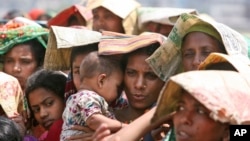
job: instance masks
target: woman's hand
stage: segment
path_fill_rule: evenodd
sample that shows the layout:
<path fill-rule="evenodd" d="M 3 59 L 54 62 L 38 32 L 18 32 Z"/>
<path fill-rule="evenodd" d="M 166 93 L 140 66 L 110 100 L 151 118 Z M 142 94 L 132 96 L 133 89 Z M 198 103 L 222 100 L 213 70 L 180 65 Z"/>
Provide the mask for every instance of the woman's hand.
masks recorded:
<path fill-rule="evenodd" d="M 94 131 L 89 128 L 83 126 L 77 125 L 75 125 L 71 127 L 71 130 L 76 130 L 85 132 L 83 133 L 85 134 L 76 135 L 68 137 L 67 140 L 72 141 L 91 141 L 93 140 L 92 137 L 94 133 Z"/>
<path fill-rule="evenodd" d="M 92 137 L 93 139 L 93 141 L 120 141 L 120 140 L 119 136 L 116 136 L 116 134 L 111 134 L 111 131 L 109 130 L 107 125 L 105 124 L 101 124 L 97 129 L 95 133 L 94 133 Z"/>

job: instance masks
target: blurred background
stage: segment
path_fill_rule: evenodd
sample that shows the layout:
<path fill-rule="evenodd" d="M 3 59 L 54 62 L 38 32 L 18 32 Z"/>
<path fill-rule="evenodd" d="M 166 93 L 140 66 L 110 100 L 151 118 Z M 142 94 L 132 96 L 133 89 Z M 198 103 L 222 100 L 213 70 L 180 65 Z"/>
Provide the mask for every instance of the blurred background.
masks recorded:
<path fill-rule="evenodd" d="M 226 24 L 240 32 L 245 32 L 250 33 L 250 28 L 249 24 L 250 20 L 250 0 L 203 0 L 205 1 L 199 0 L 138 0 L 143 6 L 160 7 L 172 7 L 189 8 L 193 8 L 197 9 L 199 13 L 204 13 L 208 14 L 216 20 L 225 24 Z M 83 0 L 7 0 L 9 1 L 4 0 L 0 0 L 1 4 L 0 12 L 0 16 L 3 17 L 8 11 L 16 9 L 26 12 L 32 9 L 36 8 L 40 8 L 52 13 L 52 14 L 58 12 L 63 9 L 73 4 L 79 3 L 83 3 Z"/>

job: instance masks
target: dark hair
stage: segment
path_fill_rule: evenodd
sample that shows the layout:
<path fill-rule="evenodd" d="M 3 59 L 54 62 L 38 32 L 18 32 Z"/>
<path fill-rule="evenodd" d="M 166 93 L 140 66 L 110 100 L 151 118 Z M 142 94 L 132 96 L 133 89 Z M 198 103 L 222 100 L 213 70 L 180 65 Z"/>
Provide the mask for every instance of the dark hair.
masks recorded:
<path fill-rule="evenodd" d="M 80 79 L 83 80 L 83 78 L 90 78 L 97 74 L 98 73 L 104 73 L 108 76 L 111 75 L 112 72 L 116 70 L 122 70 L 121 68 L 121 64 L 118 60 L 113 58 L 112 56 L 107 55 L 98 55 L 97 51 L 95 51 L 90 53 L 89 53 L 82 62 L 81 64 L 80 75 Z"/>
<path fill-rule="evenodd" d="M 29 77 L 26 84 L 25 94 L 26 96 L 29 108 L 31 108 L 29 103 L 29 96 L 31 92 L 39 88 L 43 88 L 47 90 L 52 92 L 59 97 L 64 101 L 64 93 L 66 82 L 66 76 L 60 72 L 42 69 L 36 72 Z M 33 119 L 33 113 L 31 109 L 31 115 Z"/>
<path fill-rule="evenodd" d="M 0 135 L 0 141 L 22 141 L 22 137 L 15 122 L 5 117 L 1 116 L 0 117 L 0 132 L 1 130 Z"/>
<path fill-rule="evenodd" d="M 125 55 L 124 56 L 122 60 L 122 69 L 125 70 L 128 62 L 128 58 L 132 55 L 137 54 L 144 54 L 150 56 L 154 53 L 154 52 L 160 45 L 161 44 L 157 42 L 155 43 L 154 43 L 150 45 L 136 50 L 129 53 Z"/>
<path fill-rule="evenodd" d="M 71 52 L 70 59 L 70 66 L 72 70 L 72 68 L 73 62 L 78 55 L 80 55 L 88 53 L 93 51 L 97 51 L 98 49 L 98 43 L 92 43 L 94 44 L 84 45 L 86 46 L 81 46 L 73 47 Z"/>

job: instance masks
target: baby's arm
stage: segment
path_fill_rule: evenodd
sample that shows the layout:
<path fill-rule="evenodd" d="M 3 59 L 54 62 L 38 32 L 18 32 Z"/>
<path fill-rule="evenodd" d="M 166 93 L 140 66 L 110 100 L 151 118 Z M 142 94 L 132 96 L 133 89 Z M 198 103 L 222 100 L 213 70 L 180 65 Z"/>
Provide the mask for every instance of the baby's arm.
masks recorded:
<path fill-rule="evenodd" d="M 94 114 L 92 115 L 88 118 L 86 122 L 88 126 L 89 127 L 94 130 L 95 130 L 103 123 L 107 124 L 108 128 L 112 131 L 110 132 L 115 132 L 119 130 L 127 124 L 125 124 L 117 120 L 111 119 L 101 114 Z"/>

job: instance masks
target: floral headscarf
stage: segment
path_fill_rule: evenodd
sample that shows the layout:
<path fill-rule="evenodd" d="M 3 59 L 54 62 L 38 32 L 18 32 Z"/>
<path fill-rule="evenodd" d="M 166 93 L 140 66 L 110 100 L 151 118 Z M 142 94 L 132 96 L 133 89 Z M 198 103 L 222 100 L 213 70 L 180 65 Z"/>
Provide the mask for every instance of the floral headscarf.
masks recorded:
<path fill-rule="evenodd" d="M 14 19 L 1 27 L 0 28 L 0 54 L 4 54 L 10 50 L 11 48 L 17 44 L 25 42 L 36 38 L 46 49 L 46 39 L 48 34 L 48 30 L 47 29 L 42 27 L 34 22 L 24 18 L 19 17 L 15 19 Z M 44 37 L 41 36 L 45 35 L 44 36 Z"/>
<path fill-rule="evenodd" d="M 0 79 L 1 77 L 0 86 L 0 105 L 5 113 L 8 117 L 13 117 L 16 113 L 20 113 L 25 110 L 24 105 L 24 98 L 22 90 L 17 79 L 9 75 L 2 72 L 0 72 Z"/>

